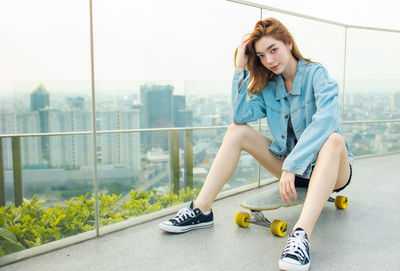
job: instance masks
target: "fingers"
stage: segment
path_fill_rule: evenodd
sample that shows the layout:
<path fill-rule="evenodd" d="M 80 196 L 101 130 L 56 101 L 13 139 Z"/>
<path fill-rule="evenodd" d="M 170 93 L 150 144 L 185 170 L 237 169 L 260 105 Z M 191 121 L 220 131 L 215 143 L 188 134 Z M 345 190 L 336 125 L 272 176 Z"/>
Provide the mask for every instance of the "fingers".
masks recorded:
<path fill-rule="evenodd" d="M 242 40 L 241 45 L 243 46 L 247 45 L 248 41 L 249 43 L 249 38 L 246 38 Z"/>
<path fill-rule="evenodd" d="M 248 57 L 246 53 L 246 47 L 249 41 L 249 38 L 244 38 L 241 42 L 237 49 L 237 56 L 235 65 L 236 65 L 235 67 L 239 69 L 244 70 L 246 66 L 248 61 Z"/>
<path fill-rule="evenodd" d="M 249 42 L 249 38 L 247 38 L 243 40 L 240 45 L 241 49 L 245 50 L 247 45 Z"/>
<path fill-rule="evenodd" d="M 242 41 L 238 48 L 238 49 L 244 53 L 245 53 L 246 47 L 249 41 L 249 39 L 246 39 Z"/>
<path fill-rule="evenodd" d="M 297 193 L 295 188 L 294 181 L 292 182 L 291 180 L 288 185 L 289 186 L 288 189 L 290 197 L 294 200 L 297 198 Z"/>
<path fill-rule="evenodd" d="M 295 175 L 293 174 L 282 174 L 280 182 L 280 194 L 283 201 L 291 203 L 291 201 L 296 199 L 297 197 L 297 193 L 295 188 L 294 181 Z"/>
<path fill-rule="evenodd" d="M 288 202 L 287 194 L 286 190 L 286 186 L 281 180 L 280 183 L 280 193 L 281 197 L 284 202 Z"/>

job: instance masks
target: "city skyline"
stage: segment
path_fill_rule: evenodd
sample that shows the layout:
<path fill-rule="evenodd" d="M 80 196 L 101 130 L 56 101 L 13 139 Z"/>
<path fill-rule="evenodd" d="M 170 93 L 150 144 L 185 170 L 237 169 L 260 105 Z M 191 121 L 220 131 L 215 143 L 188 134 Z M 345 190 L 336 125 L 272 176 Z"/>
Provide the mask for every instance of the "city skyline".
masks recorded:
<path fill-rule="evenodd" d="M 97 141 L 99 179 L 103 191 L 115 191 L 116 187 L 122 192 L 131 187 L 145 190 L 150 189 L 167 192 L 170 184 L 168 171 L 169 155 L 169 148 L 163 149 L 157 144 L 150 143 L 149 147 L 143 148 L 142 133 L 111 133 L 99 135 Z M 21 140 L 22 161 L 25 183 L 29 190 L 43 183 L 50 184 L 41 193 L 50 189 L 70 196 L 75 194 L 63 191 L 84 185 L 85 191 L 89 189 L 93 165 L 92 137 L 88 136 L 28 137 Z M 69 132 L 91 130 L 91 114 L 86 103 L 92 102 L 81 96 L 58 96 L 43 83 L 49 94 L 49 105 L 41 103 L 47 109 L 31 112 L 30 94 L 20 112 L 6 112 L 0 110 L 0 134 L 21 132 L 28 133 L 40 131 L 40 112 L 48 112 L 49 124 L 49 132 Z M 399 123 L 375 124 L 345 124 L 343 131 L 352 151 L 356 155 L 389 152 L 400 148 L 400 127 Z M 228 125 L 232 123 L 230 97 L 226 95 L 221 96 L 193 95 L 185 96 L 173 94 L 173 86 L 169 85 L 170 101 L 177 99 L 180 110 L 171 110 L 171 125 L 174 112 L 191 112 L 191 124 L 196 127 L 203 126 Z M 110 98 L 98 99 L 96 108 L 97 130 L 120 130 L 141 128 L 140 112 L 145 112 L 143 106 L 138 107 L 136 102 L 141 100 L 138 94 L 127 96 L 113 93 L 114 97 Z M 345 113 L 344 120 L 375 120 L 391 118 L 400 119 L 400 91 L 392 95 L 382 94 L 368 94 L 346 93 Z M 194 130 L 193 137 L 194 180 L 198 188 L 201 184 L 223 137 L 224 130 Z M 237 187 L 251 180 L 249 173 L 258 163 L 247 154 L 243 154 L 238 169 L 225 189 Z M 3 151 L 6 185 L 8 190 L 12 184 L 11 139 L 3 138 Z M 44 138 L 50 138 L 48 158 L 41 147 Z M 270 136 L 268 128 L 262 128 L 265 135 Z M 184 155 L 182 141 L 180 147 L 180 156 Z M 165 85 L 159 85 L 155 90 L 165 89 Z M 155 104 L 161 107 L 163 99 Z M 179 165 L 182 171 L 183 161 Z M 60 198 L 51 198 L 58 202 Z M 184 177 L 181 172 L 181 183 Z M 30 91 L 36 91 L 37 86 Z M 44 195 L 45 200 L 51 200 Z M 149 84 L 146 89 L 151 90 Z M 166 132 L 165 139 L 169 138 Z M 83 191 L 73 190 L 79 193 Z"/>

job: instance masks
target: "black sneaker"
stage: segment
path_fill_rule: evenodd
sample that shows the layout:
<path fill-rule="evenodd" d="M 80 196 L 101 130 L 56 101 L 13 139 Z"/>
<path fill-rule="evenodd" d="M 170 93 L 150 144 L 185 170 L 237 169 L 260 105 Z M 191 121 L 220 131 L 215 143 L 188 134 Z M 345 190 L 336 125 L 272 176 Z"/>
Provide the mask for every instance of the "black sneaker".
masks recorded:
<path fill-rule="evenodd" d="M 310 265 L 309 246 L 309 242 L 306 234 L 304 230 L 298 227 L 291 235 L 288 240 L 285 248 L 279 261 L 279 267 L 281 270 L 294 271 L 305 271 L 309 270 Z"/>
<path fill-rule="evenodd" d="M 176 216 L 168 221 L 163 222 L 159 224 L 159 229 L 172 233 L 181 233 L 196 229 L 207 228 L 213 226 L 213 214 L 212 210 L 205 214 L 201 212 L 200 208 L 193 209 L 193 201 L 189 207 L 184 208 L 179 211 Z"/>

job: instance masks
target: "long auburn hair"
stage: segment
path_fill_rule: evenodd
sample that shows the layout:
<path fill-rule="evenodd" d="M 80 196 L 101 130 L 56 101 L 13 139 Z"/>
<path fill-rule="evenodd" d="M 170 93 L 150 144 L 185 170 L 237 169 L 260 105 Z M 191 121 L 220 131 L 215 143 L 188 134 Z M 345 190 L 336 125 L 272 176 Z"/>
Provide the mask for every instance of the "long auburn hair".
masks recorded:
<path fill-rule="evenodd" d="M 266 18 L 268 19 L 261 20 L 257 22 L 252 32 L 248 34 L 249 38 L 249 41 L 246 47 L 246 54 L 248 57 L 248 62 L 246 68 L 250 73 L 250 81 L 248 89 L 248 93 L 254 94 L 260 92 L 267 85 L 270 80 L 274 79 L 276 75 L 265 67 L 257 56 L 255 49 L 255 42 L 265 36 L 271 36 L 275 39 L 281 41 L 286 45 L 291 42 L 293 45 L 291 52 L 294 57 L 298 60 L 304 60 L 308 62 L 312 61 L 303 57 L 300 52 L 292 36 L 285 26 L 281 22 L 274 18 Z M 237 47 L 234 54 L 234 62 L 236 67 L 236 60 L 238 49 Z"/>

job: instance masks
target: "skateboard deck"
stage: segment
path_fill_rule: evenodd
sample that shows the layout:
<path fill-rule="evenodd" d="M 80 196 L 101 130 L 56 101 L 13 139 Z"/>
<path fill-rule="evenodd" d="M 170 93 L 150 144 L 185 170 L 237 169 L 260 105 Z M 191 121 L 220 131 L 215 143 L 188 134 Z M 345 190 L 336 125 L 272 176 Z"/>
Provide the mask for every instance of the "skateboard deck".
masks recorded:
<path fill-rule="evenodd" d="M 307 192 L 307 188 L 301 187 L 296 187 L 297 198 L 289 202 L 284 202 L 281 197 L 279 191 L 279 182 L 269 184 L 269 189 L 264 191 L 245 200 L 240 206 L 251 211 L 251 214 L 244 212 L 238 212 L 235 217 L 235 223 L 241 227 L 247 227 L 251 224 L 261 225 L 259 226 L 269 227 L 273 235 L 282 237 L 286 235 L 287 231 L 287 225 L 285 221 L 275 220 L 271 222 L 265 217 L 262 211 L 273 210 L 283 207 L 291 207 L 304 203 Z M 338 209 L 346 209 L 348 204 L 348 199 L 344 196 L 336 196 L 336 198 L 329 197 L 328 202 L 333 202 Z"/>
<path fill-rule="evenodd" d="M 281 207 L 289 207 L 297 205 L 304 203 L 307 192 L 307 188 L 303 187 L 296 187 L 297 198 L 290 203 L 288 202 L 284 202 L 281 197 L 279 191 L 279 183 L 270 184 L 271 188 L 245 200 L 240 206 L 246 209 L 259 211 L 268 210 L 272 210 L 277 209 Z"/>

